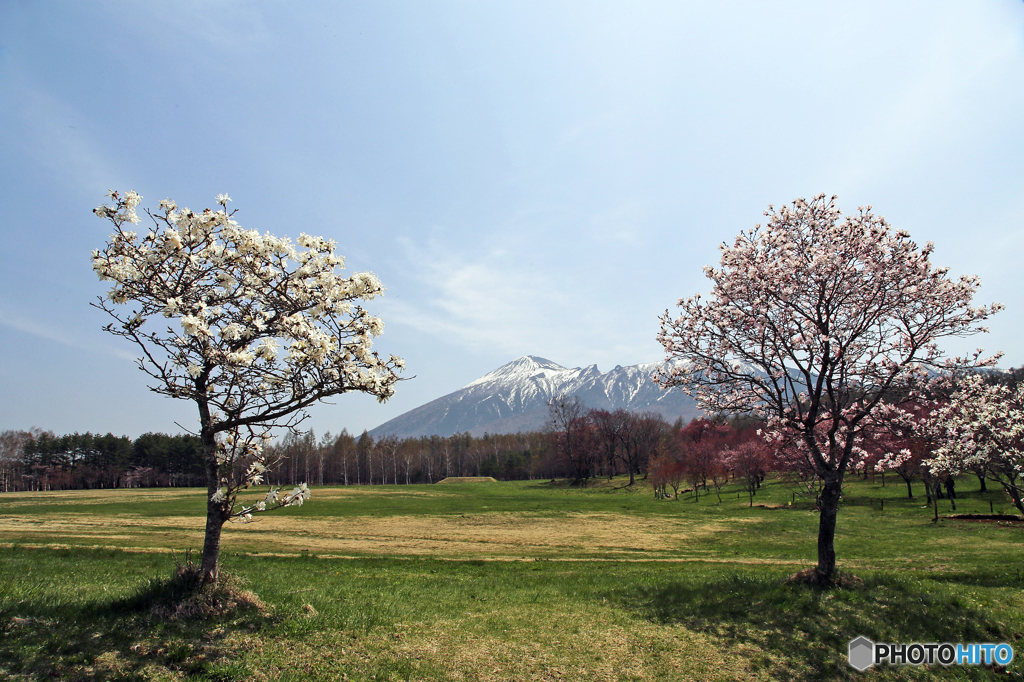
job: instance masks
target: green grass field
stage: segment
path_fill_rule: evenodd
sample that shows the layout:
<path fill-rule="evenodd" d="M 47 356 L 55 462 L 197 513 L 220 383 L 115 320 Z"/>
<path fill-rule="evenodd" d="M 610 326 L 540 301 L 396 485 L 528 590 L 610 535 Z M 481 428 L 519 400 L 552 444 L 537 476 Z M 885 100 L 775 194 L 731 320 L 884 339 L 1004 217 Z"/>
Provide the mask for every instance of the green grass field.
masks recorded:
<path fill-rule="evenodd" d="M 141 597 L 154 579 L 167 578 L 187 548 L 198 549 L 202 535 L 204 494 L 196 489 L 90 491 L 0 494 L 0 677 L 7 679 L 212 680 L 571 680 L 1005 679 L 1022 676 L 1018 659 L 1006 670 L 977 667 L 881 667 L 859 674 L 846 664 L 846 643 L 858 635 L 885 642 L 1010 642 L 1024 656 L 1024 576 L 1021 572 L 1022 524 L 933 518 L 922 497 L 908 501 L 904 484 L 890 478 L 887 485 L 849 479 L 835 542 L 841 570 L 858 575 L 864 586 L 821 592 L 786 582 L 787 576 L 814 563 L 817 516 L 807 500 L 781 481 L 769 481 L 750 506 L 738 489 L 675 500 L 656 500 L 648 487 L 623 488 L 621 479 L 581 489 L 545 482 L 484 483 L 315 489 L 309 504 L 225 529 L 221 563 L 267 606 L 208 620 L 178 621 L 156 618 Z M 958 513 L 1013 512 L 1001 493 L 976 494 L 977 482 L 965 478 L 959 486 Z M 951 514 L 945 499 L 939 513 Z"/>

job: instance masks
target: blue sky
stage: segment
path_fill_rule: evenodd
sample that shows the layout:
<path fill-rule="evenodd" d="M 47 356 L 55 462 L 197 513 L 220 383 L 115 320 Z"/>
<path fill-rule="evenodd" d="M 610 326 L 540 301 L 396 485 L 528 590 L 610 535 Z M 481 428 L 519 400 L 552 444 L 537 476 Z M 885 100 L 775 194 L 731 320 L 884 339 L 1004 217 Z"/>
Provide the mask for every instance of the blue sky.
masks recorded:
<path fill-rule="evenodd" d="M 717 245 L 761 221 L 766 207 L 823 192 L 837 195 L 846 212 L 867 203 L 920 242 L 935 241 L 935 263 L 983 278 L 979 302 L 1001 301 L 1008 309 L 991 320 L 991 334 L 947 345 L 950 350 L 1003 350 L 1003 367 L 1024 365 L 1020 259 L 1024 228 L 1024 1 L 926 2 L 428 2 L 47 2 L 0 0 L 0 252 L 0 429 L 38 427 L 57 431 L 174 432 L 197 423 L 193 406 L 148 393 L 132 348 L 101 331 L 104 316 L 88 304 L 105 290 L 89 268 L 89 252 L 101 246 L 110 229 L 90 213 L 109 188 L 137 190 L 149 207 L 167 196 L 192 209 L 211 206 L 217 193 L 230 193 L 241 224 L 280 235 L 321 234 L 337 241 L 351 271 L 373 270 L 389 290 L 368 306 L 387 323 L 377 349 L 405 357 L 410 377 L 385 406 L 366 396 L 348 395 L 315 409 L 309 425 L 318 432 L 361 431 L 458 388 L 515 357 L 532 353 L 571 367 L 596 363 L 601 369 L 661 359 L 656 317 L 679 298 L 708 289 L 700 267 L 717 262 Z"/>

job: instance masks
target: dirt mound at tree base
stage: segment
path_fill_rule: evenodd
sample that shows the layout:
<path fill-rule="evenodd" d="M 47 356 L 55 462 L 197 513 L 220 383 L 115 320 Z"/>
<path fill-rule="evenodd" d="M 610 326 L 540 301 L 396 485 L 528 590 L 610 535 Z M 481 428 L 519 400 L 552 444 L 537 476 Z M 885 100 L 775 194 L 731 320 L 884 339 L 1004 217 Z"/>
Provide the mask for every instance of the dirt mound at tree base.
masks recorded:
<path fill-rule="evenodd" d="M 269 615 L 269 610 L 255 593 L 242 587 L 243 582 L 241 578 L 222 572 L 216 584 L 204 583 L 201 567 L 188 556 L 185 563 L 179 563 L 169 579 L 153 579 L 136 594 L 116 603 L 116 607 L 131 610 L 148 610 L 152 616 L 161 621 L 174 620 L 195 620 L 228 617 L 242 612 L 253 611 L 261 615 Z"/>
<path fill-rule="evenodd" d="M 497 482 L 495 478 L 479 476 L 480 477 L 448 477 L 437 482 L 438 484 L 447 483 L 461 483 L 484 482 Z"/>
<path fill-rule="evenodd" d="M 788 579 L 788 583 L 804 584 L 821 589 L 841 588 L 852 589 L 862 588 L 864 584 L 863 580 L 858 577 L 846 572 L 835 571 L 832 576 L 827 578 L 819 573 L 816 567 L 811 567 L 790 575 Z"/>

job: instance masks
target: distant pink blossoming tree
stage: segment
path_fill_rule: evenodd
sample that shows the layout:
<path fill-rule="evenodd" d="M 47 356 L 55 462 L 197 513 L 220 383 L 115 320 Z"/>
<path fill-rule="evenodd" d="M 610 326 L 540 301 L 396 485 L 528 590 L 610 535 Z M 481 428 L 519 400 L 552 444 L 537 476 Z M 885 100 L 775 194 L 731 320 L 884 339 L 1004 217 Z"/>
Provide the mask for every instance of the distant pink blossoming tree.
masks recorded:
<path fill-rule="evenodd" d="M 898 404 L 894 402 L 881 405 L 870 417 L 866 436 L 862 445 L 862 457 L 856 466 L 879 472 L 894 471 L 907 485 L 908 499 L 913 499 L 912 483 L 915 478 L 921 478 L 929 505 L 935 502 L 936 518 L 938 494 L 945 481 L 946 475 L 934 475 L 926 462 L 932 456 L 942 440 L 941 432 L 935 426 L 935 414 L 942 404 L 941 396 L 948 393 L 957 380 L 955 375 L 941 374 L 935 376 L 930 387 L 931 399 L 915 398 Z M 955 499 L 951 496 L 950 501 L 955 511 Z"/>
<path fill-rule="evenodd" d="M 748 440 L 722 451 L 721 457 L 737 479 L 741 481 L 749 496 L 749 506 L 752 507 L 753 498 L 770 469 L 772 464 L 771 450 L 764 441 L 756 440 Z"/>
<path fill-rule="evenodd" d="M 706 302 L 699 295 L 679 301 L 679 316 L 662 315 L 658 339 L 666 351 L 667 363 L 656 379 L 666 388 L 679 385 L 695 396 L 705 412 L 753 414 L 766 420 L 773 442 L 798 447 L 822 483 L 815 581 L 832 584 L 836 568 L 834 537 L 843 480 L 868 416 L 888 397 L 906 393 L 924 378 L 928 368 L 955 369 L 994 363 L 994 359 L 980 360 L 980 351 L 969 358 L 944 358 L 935 341 L 945 337 L 962 337 L 986 330 L 979 324 L 1002 306 L 971 307 L 979 282 L 978 277 L 949 278 L 946 269 L 931 265 L 932 243 L 920 249 L 905 231 L 895 231 L 868 207 L 843 218 L 834 198 L 822 196 L 767 211 L 768 223 L 738 236 L 732 246 L 722 244 L 720 268 L 704 268 L 713 288 Z"/>

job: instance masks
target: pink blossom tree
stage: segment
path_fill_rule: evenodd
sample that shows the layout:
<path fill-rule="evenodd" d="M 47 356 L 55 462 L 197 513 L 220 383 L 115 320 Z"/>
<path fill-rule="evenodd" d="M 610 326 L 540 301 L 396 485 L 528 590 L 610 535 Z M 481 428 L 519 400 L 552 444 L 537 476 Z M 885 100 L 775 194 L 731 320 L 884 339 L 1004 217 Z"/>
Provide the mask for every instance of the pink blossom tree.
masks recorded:
<path fill-rule="evenodd" d="M 704 417 L 691 422 L 675 434 L 676 447 L 686 480 L 693 490 L 695 503 L 699 501 L 701 486 L 707 491 L 707 481 L 722 464 L 722 452 L 735 434 L 727 424 L 712 422 Z"/>
<path fill-rule="evenodd" d="M 685 472 L 682 462 L 671 452 L 665 451 L 652 458 L 649 464 L 648 475 L 648 482 L 654 490 L 656 497 L 667 497 L 666 486 L 671 486 L 673 490 L 673 498 L 678 499 L 679 490 L 685 478 Z"/>
<path fill-rule="evenodd" d="M 867 418 L 885 398 L 911 389 L 930 367 L 958 368 L 993 362 L 980 360 L 980 351 L 971 358 L 945 358 L 935 343 L 941 338 L 966 336 L 985 330 L 979 324 L 1002 306 L 972 307 L 971 303 L 980 281 L 974 276 L 951 279 L 945 269 L 931 265 L 932 243 L 920 248 L 905 231 L 895 231 L 868 207 L 844 218 L 833 197 L 820 196 L 767 211 L 768 223 L 738 236 L 732 246 L 722 244 L 720 268 L 704 268 L 713 288 L 706 302 L 699 295 L 679 301 L 679 316 L 662 315 L 659 338 L 668 359 L 657 379 L 664 387 L 681 386 L 692 394 L 706 412 L 752 414 L 766 420 L 768 432 L 776 444 L 794 444 L 822 482 L 815 581 L 832 584 L 836 567 L 834 536 L 843 480 Z"/>
<path fill-rule="evenodd" d="M 942 481 L 934 477 L 924 461 L 932 456 L 937 444 L 937 432 L 934 426 L 934 414 L 938 405 L 935 399 L 926 400 L 919 398 L 899 403 L 887 403 L 878 407 L 866 423 L 866 433 L 861 446 L 861 461 L 865 468 L 869 467 L 878 472 L 895 471 L 906 484 L 909 499 L 913 498 L 912 483 L 915 478 L 920 478 L 924 485 L 928 504 L 932 503 L 933 493 Z M 932 383 L 932 393 L 942 393 L 953 377 L 938 374 Z"/>
<path fill-rule="evenodd" d="M 919 447 L 905 447 L 897 448 L 898 443 L 887 443 L 890 449 L 886 450 L 874 465 L 874 469 L 879 472 L 890 471 L 896 472 L 904 482 L 907 488 L 908 499 L 914 499 L 912 484 L 915 478 L 920 477 L 924 454 Z M 921 441 L 916 441 L 909 445 L 920 445 Z"/>
<path fill-rule="evenodd" d="M 771 451 L 765 442 L 760 440 L 747 440 L 723 451 L 721 456 L 726 465 L 731 469 L 735 477 L 741 481 L 749 496 L 749 506 L 752 507 L 753 498 L 771 467 Z"/>
<path fill-rule="evenodd" d="M 263 481 L 269 466 L 267 444 L 275 427 L 293 428 L 305 418 L 305 409 L 324 398 L 351 391 L 365 392 L 383 401 L 390 397 L 404 361 L 393 356 L 383 360 L 371 348 L 373 338 L 383 332 L 383 322 L 357 305 L 384 292 L 384 288 L 372 273 L 341 274 L 343 259 L 334 254 L 335 243 L 302 233 L 297 246 L 287 239 L 242 228 L 226 210 L 228 195 L 217 196 L 218 209 L 196 213 L 165 199 L 156 213 L 147 211 L 151 225 L 140 234 L 133 228 L 141 221 L 135 210 L 142 198 L 135 192 L 111 193 L 112 205 L 101 205 L 93 212 L 115 226 L 104 248 L 92 252 L 93 270 L 113 287 L 94 305 L 114 320 L 104 329 L 135 344 L 140 351 L 139 368 L 150 377 L 153 392 L 196 403 L 207 477 L 207 517 L 201 568 L 204 582 L 217 582 L 221 528 L 229 520 L 249 521 L 258 513 L 303 503 L 310 494 L 305 482 L 286 493 L 272 488 L 260 499 L 240 503 L 238 494 Z"/>

